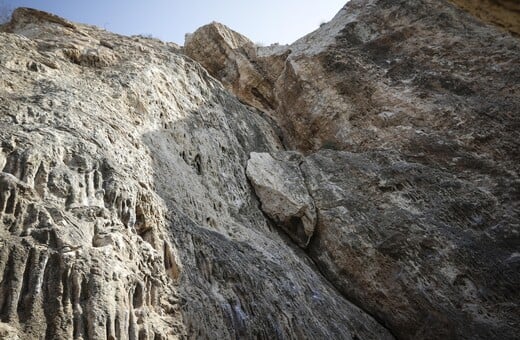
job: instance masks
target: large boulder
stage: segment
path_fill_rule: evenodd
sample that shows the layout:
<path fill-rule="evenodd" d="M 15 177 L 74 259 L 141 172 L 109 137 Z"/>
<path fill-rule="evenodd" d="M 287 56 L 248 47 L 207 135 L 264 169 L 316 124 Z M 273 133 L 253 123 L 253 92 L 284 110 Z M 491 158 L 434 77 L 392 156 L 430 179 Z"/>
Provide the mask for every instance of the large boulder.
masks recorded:
<path fill-rule="evenodd" d="M 213 22 L 198 29 L 195 33 L 186 35 L 184 51 L 188 56 L 198 61 L 215 77 L 219 79 L 226 88 L 234 93 L 247 103 L 264 111 L 271 111 L 275 106 L 275 100 L 273 90 L 278 74 L 271 70 L 283 70 L 287 50 L 281 45 L 265 57 L 257 51 L 257 46 L 246 37 L 217 22 Z"/>
<path fill-rule="evenodd" d="M 305 181 L 300 169 L 300 164 L 303 159 L 298 153 L 279 153 L 273 156 L 268 153 L 251 153 L 247 166 L 246 173 L 253 186 L 255 191 L 261 202 L 261 209 L 277 224 L 286 231 L 289 235 L 300 247 L 305 248 L 308 244 L 313 234 L 316 222 L 316 215 L 314 203 L 308 192 Z"/>

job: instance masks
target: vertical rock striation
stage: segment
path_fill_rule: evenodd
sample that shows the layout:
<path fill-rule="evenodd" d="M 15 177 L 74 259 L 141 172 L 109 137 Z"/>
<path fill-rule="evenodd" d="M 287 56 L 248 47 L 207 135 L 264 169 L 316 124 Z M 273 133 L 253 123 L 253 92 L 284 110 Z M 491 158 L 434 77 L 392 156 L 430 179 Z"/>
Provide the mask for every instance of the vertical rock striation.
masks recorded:
<path fill-rule="evenodd" d="M 234 98 L 196 62 L 184 56 L 178 46 L 138 36 L 123 37 L 89 26 L 76 24 L 47 13 L 21 7 L 0 33 L 0 330 L 0 337 L 27 339 L 153 339 L 216 338 L 220 339 L 363 338 L 391 339 L 392 335 L 369 315 L 348 301 L 317 271 L 312 261 L 264 216 L 246 177 L 246 165 L 251 152 L 277 152 L 283 148 L 268 118 Z"/>
<path fill-rule="evenodd" d="M 484 23 L 445 0 L 352 0 L 328 23 L 289 46 L 257 47 L 243 36 L 215 22 L 188 36 L 185 47 L 139 36 L 125 37 L 32 9 L 20 8 L 0 30 L 0 337 L 18 339 L 354 339 L 514 339 L 520 331 L 520 249 L 520 153 L 520 43 L 517 37 Z"/>

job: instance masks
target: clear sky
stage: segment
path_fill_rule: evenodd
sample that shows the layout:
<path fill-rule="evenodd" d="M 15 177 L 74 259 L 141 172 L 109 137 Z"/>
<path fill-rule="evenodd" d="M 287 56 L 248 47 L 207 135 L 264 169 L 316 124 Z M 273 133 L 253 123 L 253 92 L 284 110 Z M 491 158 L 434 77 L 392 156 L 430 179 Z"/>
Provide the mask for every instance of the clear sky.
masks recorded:
<path fill-rule="evenodd" d="M 50 12 L 76 22 L 92 24 L 114 32 L 127 35 L 140 34 L 151 35 L 160 39 L 184 44 L 184 34 L 192 32 L 197 28 L 213 21 L 218 21 L 247 36 L 255 43 L 271 44 L 277 42 L 281 44 L 290 43 L 319 27 L 320 23 L 330 20 L 348 0 L 212 0 L 125 0 L 0 0 L 0 2 L 14 8 L 22 6 L 35 8 Z"/>

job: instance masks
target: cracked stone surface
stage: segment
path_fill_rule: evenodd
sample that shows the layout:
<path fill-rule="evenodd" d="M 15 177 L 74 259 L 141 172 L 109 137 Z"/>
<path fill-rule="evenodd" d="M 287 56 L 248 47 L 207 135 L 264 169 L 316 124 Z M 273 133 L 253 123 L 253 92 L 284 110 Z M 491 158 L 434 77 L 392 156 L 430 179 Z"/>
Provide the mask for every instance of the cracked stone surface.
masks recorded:
<path fill-rule="evenodd" d="M 216 22 L 203 27 L 188 37 L 184 47 L 141 36 L 125 37 L 39 11 L 20 8 L 0 31 L 0 338 L 32 339 L 515 339 L 520 332 L 520 39 L 480 20 L 445 0 L 350 0 L 331 21 L 291 45 L 258 47 L 245 37 Z"/>
<path fill-rule="evenodd" d="M 0 39 L 0 337 L 27 339 L 281 339 L 296 338 L 393 339 L 387 329 L 341 295 L 319 272 L 311 260 L 265 217 L 244 172 L 251 152 L 274 152 L 284 149 L 266 115 L 240 103 L 198 64 L 185 56 L 177 45 L 137 36 L 125 37 L 90 26 L 77 24 L 44 12 L 22 8 L 15 11 L 11 22 L 1 28 Z"/>
<path fill-rule="evenodd" d="M 519 262 L 520 208 L 520 129 L 520 41 L 517 36 L 473 17 L 470 12 L 493 23 L 495 14 L 504 19 L 499 25 L 513 32 L 519 13 L 510 1 L 455 1 L 461 8 L 443 0 L 352 0 L 329 22 L 291 45 L 256 47 L 242 37 L 240 46 L 233 46 L 220 36 L 233 36 L 234 32 L 221 26 L 216 31 L 211 24 L 194 32 L 186 44 L 185 52 L 202 64 L 218 79 L 225 75 L 224 85 L 244 101 L 266 112 L 280 127 L 282 140 L 288 149 L 305 155 L 300 168 L 316 210 L 317 223 L 306 251 L 320 270 L 343 295 L 360 306 L 402 339 L 514 339 L 520 330 Z M 271 171 L 271 183 L 286 182 L 290 172 Z M 249 81 L 259 74 L 265 75 L 263 86 L 253 89 Z M 223 49 L 205 49 L 213 40 L 225 45 Z M 268 216 L 270 199 L 258 195 Z M 293 166 L 290 160 L 285 165 L 276 163 L 277 170 Z M 271 156 L 281 161 L 278 151 Z M 290 222 L 281 228 L 290 230 Z"/>

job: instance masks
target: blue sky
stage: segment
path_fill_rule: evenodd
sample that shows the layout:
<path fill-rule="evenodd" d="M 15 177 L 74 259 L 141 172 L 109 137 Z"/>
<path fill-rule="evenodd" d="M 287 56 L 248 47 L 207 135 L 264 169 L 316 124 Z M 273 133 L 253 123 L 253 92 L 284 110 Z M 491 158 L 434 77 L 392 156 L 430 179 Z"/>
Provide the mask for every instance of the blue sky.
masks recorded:
<path fill-rule="evenodd" d="M 23 6 L 45 10 L 77 22 L 93 24 L 111 31 L 127 35 L 140 34 L 149 34 L 160 39 L 183 44 L 185 33 L 193 32 L 196 28 L 213 21 L 218 21 L 247 36 L 254 42 L 266 44 L 275 43 L 290 43 L 317 28 L 322 22 L 330 20 L 348 0 L 262 0 L 258 1 L 220 0 L 185 0 L 179 1 L 157 0 L 83 0 L 0 0 L 12 8 Z"/>

